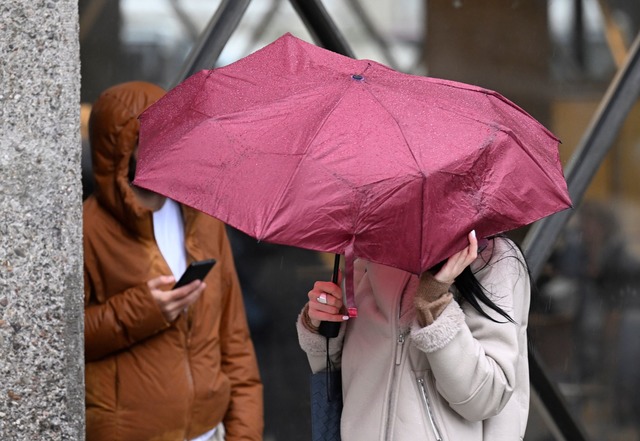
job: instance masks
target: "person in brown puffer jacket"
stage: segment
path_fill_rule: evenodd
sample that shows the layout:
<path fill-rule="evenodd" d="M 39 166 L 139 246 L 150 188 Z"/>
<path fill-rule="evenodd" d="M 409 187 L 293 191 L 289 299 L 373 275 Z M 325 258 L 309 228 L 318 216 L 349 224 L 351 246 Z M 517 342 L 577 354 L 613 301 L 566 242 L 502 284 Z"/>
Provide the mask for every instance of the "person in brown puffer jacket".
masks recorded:
<path fill-rule="evenodd" d="M 129 82 L 106 89 L 94 104 L 90 119 L 90 134 L 96 190 L 85 202 L 83 207 L 84 229 L 86 435 L 87 441 L 171 441 L 198 440 L 257 441 L 262 439 L 263 423 L 262 386 L 232 254 L 223 223 L 209 216 L 153 193 L 131 186 L 131 171 L 134 167 L 139 126 L 138 115 L 166 93 L 161 88 L 145 82 Z M 204 279 L 172 291 L 172 287 L 188 262 L 214 258 L 218 262 Z M 169 226 L 164 232 L 157 230 L 162 225 Z"/>

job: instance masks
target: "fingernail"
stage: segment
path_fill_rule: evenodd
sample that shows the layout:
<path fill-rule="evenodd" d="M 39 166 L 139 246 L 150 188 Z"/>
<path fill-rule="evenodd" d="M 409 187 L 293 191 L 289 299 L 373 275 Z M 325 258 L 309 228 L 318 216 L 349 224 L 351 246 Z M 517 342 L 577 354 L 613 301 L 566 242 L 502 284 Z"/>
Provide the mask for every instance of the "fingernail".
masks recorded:
<path fill-rule="evenodd" d="M 343 321 L 345 321 L 349 320 L 349 316 L 347 315 L 343 315 L 345 316 L 342 316 Z"/>
<path fill-rule="evenodd" d="M 476 237 L 476 233 L 475 230 L 472 230 L 471 233 L 474 238 Z"/>

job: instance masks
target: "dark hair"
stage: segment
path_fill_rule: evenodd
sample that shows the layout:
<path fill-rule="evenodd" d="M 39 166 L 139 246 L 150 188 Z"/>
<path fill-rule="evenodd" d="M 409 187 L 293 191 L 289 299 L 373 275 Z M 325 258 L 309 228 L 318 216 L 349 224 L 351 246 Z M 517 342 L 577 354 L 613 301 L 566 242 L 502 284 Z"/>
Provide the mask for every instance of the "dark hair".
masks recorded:
<path fill-rule="evenodd" d="M 477 279 L 469 266 L 463 270 L 463 271 L 456 279 L 454 283 L 463 300 L 467 302 L 483 316 L 495 322 L 499 322 L 484 312 L 480 303 L 482 303 L 502 316 L 510 322 L 514 323 L 514 320 L 501 308 L 492 301 L 486 294 L 486 290 Z"/>
<path fill-rule="evenodd" d="M 462 298 L 461 301 L 466 301 L 483 316 L 497 323 L 502 323 L 492 317 L 482 308 L 482 304 L 499 314 L 511 323 L 515 323 L 512 317 L 490 299 L 487 295 L 488 291 L 482 285 L 468 265 L 463 271 L 455 280 L 454 284 Z M 526 270 L 527 277 L 531 278 L 528 267 L 523 259 L 509 256 L 503 258 L 517 258 Z M 442 261 L 432 269 L 437 271 L 446 261 Z M 494 251 L 492 247 L 492 254 L 485 265 L 489 265 L 489 263 L 493 257 Z M 519 249 L 518 245 L 507 239 L 512 246 Z M 489 238 L 489 240 L 494 241 L 496 237 L 506 237 L 501 235 Z"/>

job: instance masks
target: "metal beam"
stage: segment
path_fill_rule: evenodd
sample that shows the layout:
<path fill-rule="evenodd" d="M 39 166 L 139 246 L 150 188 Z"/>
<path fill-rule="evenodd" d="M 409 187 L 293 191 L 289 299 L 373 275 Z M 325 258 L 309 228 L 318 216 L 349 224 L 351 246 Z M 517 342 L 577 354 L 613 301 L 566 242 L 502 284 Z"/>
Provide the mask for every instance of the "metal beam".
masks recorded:
<path fill-rule="evenodd" d="M 173 87 L 178 84 L 191 75 L 202 69 L 213 68 L 217 59 L 241 20 L 251 0 L 222 0 L 216 12 L 192 49 L 188 58 L 184 64 L 182 69 L 174 82 Z"/>
<path fill-rule="evenodd" d="M 370 37 L 377 45 L 390 67 L 396 70 L 399 70 L 399 65 L 388 43 L 373 21 L 367 13 L 366 9 L 359 0 L 348 0 L 347 3 L 351 8 L 355 15 L 369 35 Z"/>
<path fill-rule="evenodd" d="M 528 353 L 530 377 L 530 383 L 534 393 L 539 400 L 534 401 L 541 407 L 540 413 L 554 435 L 557 441 L 587 441 L 588 438 L 584 429 L 576 420 L 570 412 L 566 401 L 555 384 L 548 376 L 543 364 L 534 348 L 530 347 Z"/>
<path fill-rule="evenodd" d="M 612 147 L 629 112 L 640 96 L 640 32 L 632 47 L 625 64 L 619 71 L 607 90 L 591 123 L 567 166 L 565 173 L 569 194 L 575 207 L 579 204 L 591 180 L 597 171 L 606 155 Z M 533 225 L 526 236 L 522 246 L 527 258 L 532 276 L 536 280 L 553 249 L 553 246 L 574 211 L 566 210 L 541 220 Z"/>
<path fill-rule="evenodd" d="M 640 96 L 640 34 L 639 32 L 625 64 L 619 71 L 606 93 L 595 116 L 570 161 L 565 172 L 569 193 L 574 206 L 580 203 L 588 186 L 614 142 L 630 111 Z M 530 379 L 533 388 L 539 399 L 538 403 L 544 407 L 542 413 L 547 416 L 546 421 L 552 425 L 552 432 L 561 435 L 563 440 L 570 441 L 588 440 L 583 428 L 571 415 L 561 394 L 547 375 L 535 350 L 531 347 L 529 353 Z M 573 210 L 566 210 L 541 220 L 533 225 L 526 236 L 522 246 L 534 281 L 540 274 L 543 266 L 549 258 L 558 237 L 573 213 Z"/>
<path fill-rule="evenodd" d="M 320 0 L 290 0 L 292 5 L 319 46 L 337 53 L 353 58 L 355 57 L 351 49 L 324 7 Z"/>
<path fill-rule="evenodd" d="M 222 0 L 216 12 L 201 35 L 191 52 L 181 71 L 174 82 L 173 87 L 201 69 L 212 68 L 230 37 L 237 27 L 251 0 Z M 353 52 L 322 4 L 320 0 L 291 0 L 292 5 L 317 43 L 327 49 L 354 58 Z"/>

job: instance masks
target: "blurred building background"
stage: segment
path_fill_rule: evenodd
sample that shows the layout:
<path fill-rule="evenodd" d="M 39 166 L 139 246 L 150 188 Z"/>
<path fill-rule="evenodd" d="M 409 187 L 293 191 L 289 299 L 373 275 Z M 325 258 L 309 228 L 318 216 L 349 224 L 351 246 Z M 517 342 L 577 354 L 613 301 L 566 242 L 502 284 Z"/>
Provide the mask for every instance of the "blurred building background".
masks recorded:
<path fill-rule="evenodd" d="M 370 58 L 405 72 L 468 82 L 498 91 L 533 115 L 561 139 L 561 158 L 568 165 L 629 53 L 640 27 L 640 3 L 636 0 L 385 0 L 324 0 L 323 5 L 357 58 Z M 640 107 L 636 101 L 610 149 L 563 230 L 538 278 L 531 313 L 531 342 L 549 379 L 572 417 L 589 440 L 640 440 L 640 338 L 640 153 Z M 294 322 L 315 279 L 331 277 L 331 257 L 303 250 L 259 243 L 235 231 L 230 231 L 265 386 L 266 441 L 309 439 L 308 364 L 297 344 Z M 80 0 L 83 131 L 83 183 L 85 196 L 92 188 L 85 123 L 92 103 L 103 89 L 123 81 L 145 79 L 169 89 L 175 85 L 190 52 L 222 2 L 218 0 Z M 264 46 L 287 31 L 310 42 L 315 41 L 289 0 L 252 0 L 217 60 L 216 67 L 228 64 Z M 534 397 L 526 441 L 560 440 L 538 397 Z M 524 238 L 527 229 L 511 233 L 518 242 Z"/>

